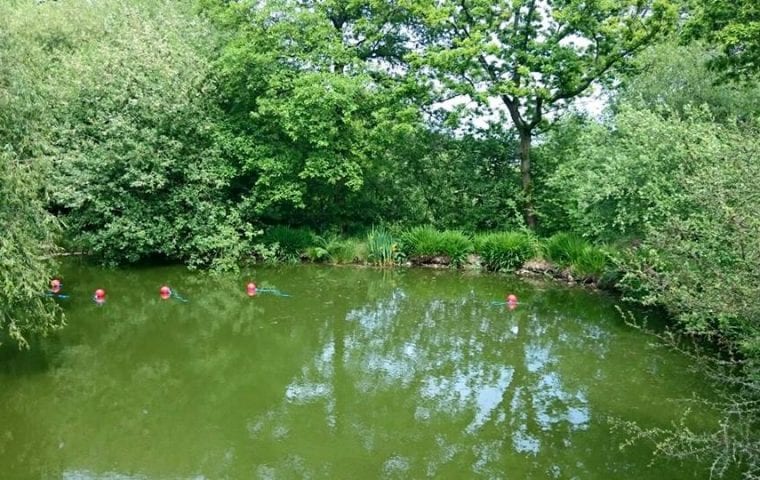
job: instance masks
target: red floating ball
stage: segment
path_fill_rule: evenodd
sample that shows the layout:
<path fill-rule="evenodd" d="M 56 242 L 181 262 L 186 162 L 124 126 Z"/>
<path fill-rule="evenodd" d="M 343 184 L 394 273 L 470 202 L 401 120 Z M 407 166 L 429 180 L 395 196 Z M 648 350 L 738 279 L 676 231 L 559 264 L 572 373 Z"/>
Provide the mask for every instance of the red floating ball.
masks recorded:
<path fill-rule="evenodd" d="M 257 289 L 255 283 L 251 282 L 247 284 L 246 289 L 247 295 L 251 297 L 256 295 L 257 291 Z"/>
<path fill-rule="evenodd" d="M 507 297 L 507 303 L 513 305 L 518 303 L 518 301 L 517 297 L 513 294 L 509 294 Z"/>
<path fill-rule="evenodd" d="M 171 290 L 167 285 L 166 287 L 165 285 L 160 288 L 159 293 L 160 293 L 160 297 L 165 300 L 169 299 L 171 295 Z"/>
<path fill-rule="evenodd" d="M 97 289 L 94 294 L 95 298 L 99 300 L 101 300 L 105 298 L 106 294 L 105 290 L 101 289 Z"/>

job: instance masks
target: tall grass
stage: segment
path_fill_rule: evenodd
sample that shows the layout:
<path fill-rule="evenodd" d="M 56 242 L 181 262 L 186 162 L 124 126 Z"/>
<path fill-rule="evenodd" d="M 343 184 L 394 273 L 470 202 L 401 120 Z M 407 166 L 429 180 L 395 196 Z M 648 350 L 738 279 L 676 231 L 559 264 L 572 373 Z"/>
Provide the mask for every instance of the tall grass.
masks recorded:
<path fill-rule="evenodd" d="M 401 248 L 408 258 L 443 256 L 448 257 L 452 265 L 459 266 L 465 262 L 469 253 L 473 251 L 473 242 L 468 236 L 459 231 L 452 230 L 438 231 L 431 227 L 415 227 L 404 232 L 401 237 Z"/>
<path fill-rule="evenodd" d="M 544 251 L 547 258 L 563 267 L 569 267 L 574 274 L 586 278 L 599 278 L 607 272 L 612 265 L 612 257 L 615 253 L 608 247 L 599 247 L 576 235 L 564 233 L 557 233 L 544 242 Z"/>
<path fill-rule="evenodd" d="M 398 246 L 390 232 L 385 227 L 373 227 L 367 236 L 367 257 L 368 261 L 376 265 L 387 266 L 393 265 L 397 261 L 399 254 Z"/>
<path fill-rule="evenodd" d="M 590 245 L 571 263 L 571 269 L 578 275 L 587 278 L 593 278 L 598 279 L 604 274 L 610 265 L 608 254 L 602 248 Z"/>
<path fill-rule="evenodd" d="M 538 251 L 538 242 L 531 234 L 520 232 L 500 232 L 478 235 L 475 239 L 475 251 L 480 255 L 484 268 L 491 271 L 513 270 L 518 268 L 526 261 L 535 256 Z"/>
<path fill-rule="evenodd" d="M 566 266 L 580 258 L 590 245 L 587 241 L 577 235 L 565 233 L 558 233 L 545 240 L 543 245 L 545 254 L 548 259 L 560 265 Z"/>

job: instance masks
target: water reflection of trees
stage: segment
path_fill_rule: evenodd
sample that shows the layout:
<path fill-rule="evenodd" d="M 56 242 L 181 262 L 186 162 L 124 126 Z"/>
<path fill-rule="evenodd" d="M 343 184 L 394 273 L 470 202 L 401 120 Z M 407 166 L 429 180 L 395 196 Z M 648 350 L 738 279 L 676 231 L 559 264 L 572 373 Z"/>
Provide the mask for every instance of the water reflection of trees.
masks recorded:
<path fill-rule="evenodd" d="M 29 427 L 12 442 L 0 440 L 0 454 L 7 472 L 27 472 L 32 464 L 38 477 L 90 479 L 123 478 L 417 478 L 421 477 L 540 478 L 607 478 L 599 472 L 626 470 L 613 443 L 607 440 L 607 425 L 594 409 L 602 383 L 611 381 L 607 363 L 617 337 L 603 320 L 611 315 L 610 306 L 583 293 L 512 283 L 502 278 L 436 272 L 301 268 L 258 272 L 272 285 L 293 294 L 289 299 L 262 296 L 253 301 L 244 296 L 240 278 L 144 272 L 121 275 L 108 286 L 109 302 L 100 310 L 85 301 L 72 304 L 78 324 L 48 345 L 50 355 L 31 368 L 40 381 L 31 387 L 0 391 L 0 401 L 23 420 L 9 419 L 10 425 Z M 168 280 L 190 300 L 189 305 L 158 300 L 157 287 Z M 518 291 L 523 304 L 513 312 L 489 302 L 503 297 L 505 290 Z"/>
<path fill-rule="evenodd" d="M 601 357 L 608 347 L 609 337 L 600 327 L 562 312 L 573 311 L 572 295 L 558 299 L 555 292 L 532 291 L 524 300 L 527 305 L 512 312 L 493 306 L 470 290 L 439 298 L 438 291 L 410 288 L 395 288 L 386 298 L 348 311 L 344 320 L 338 319 L 324 333 L 322 349 L 286 389 L 283 401 L 268 426 L 266 418 L 254 421 L 253 436 L 268 442 L 285 428 L 291 436 L 317 437 L 314 431 L 300 431 L 298 425 L 283 426 L 280 422 L 299 416 L 294 411 L 322 409 L 323 425 L 309 425 L 328 438 L 362 444 L 366 461 L 374 467 L 373 475 L 396 473 L 418 477 L 461 473 L 469 469 L 472 476 L 499 477 L 515 465 L 538 465 L 528 471 L 543 477 L 561 471 L 549 459 L 525 461 L 525 456 L 552 458 L 551 449 L 572 447 L 575 434 L 589 429 L 592 415 L 588 400 L 588 379 L 574 374 L 574 368 L 561 364 L 564 350 L 595 352 Z M 301 464 L 339 466 L 341 459 L 334 455 L 302 458 Z M 550 305 L 558 303 L 563 306 L 552 311 Z"/>

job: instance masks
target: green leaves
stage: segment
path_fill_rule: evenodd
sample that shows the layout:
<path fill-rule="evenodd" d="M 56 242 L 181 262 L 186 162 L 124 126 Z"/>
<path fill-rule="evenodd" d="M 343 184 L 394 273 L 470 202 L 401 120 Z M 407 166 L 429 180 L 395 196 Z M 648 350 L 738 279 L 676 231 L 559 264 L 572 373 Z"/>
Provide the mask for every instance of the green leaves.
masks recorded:
<path fill-rule="evenodd" d="M 513 232 L 498 232 L 480 235 L 475 238 L 475 250 L 481 255 L 483 266 L 489 271 L 509 271 L 517 269 L 525 262 L 535 256 L 538 250 L 538 243 L 535 237 L 528 233 L 517 231 Z"/>
<path fill-rule="evenodd" d="M 379 191 L 383 200 L 395 196 L 402 171 L 397 166 L 412 149 L 419 147 L 423 126 L 419 108 L 408 101 L 420 91 L 394 72 L 390 64 L 398 61 L 404 46 L 401 20 L 405 14 L 404 8 L 381 2 L 353 2 L 337 1 L 304 5 L 288 2 L 246 4 L 250 7 L 229 32 L 230 38 L 215 66 L 220 73 L 220 105 L 226 115 L 223 150 L 235 152 L 234 160 L 242 173 L 236 182 L 243 194 L 244 210 L 267 222 L 303 222 L 318 229 L 345 218 L 354 223 L 358 221 L 369 223 L 375 218 Z"/>
<path fill-rule="evenodd" d="M 694 0 L 692 4 L 692 10 L 685 34 L 686 39 L 703 38 L 720 47 L 720 55 L 710 61 L 711 65 L 724 74 L 724 79 L 754 79 L 760 71 L 760 7 L 755 0 Z"/>
<path fill-rule="evenodd" d="M 453 267 L 458 267 L 465 263 L 468 255 L 473 249 L 473 242 L 467 234 L 457 230 L 451 230 L 439 231 L 429 226 L 427 227 L 415 227 L 403 232 L 401 236 L 401 249 L 412 262 L 424 263 L 431 260 L 431 257 L 443 256 Z"/>
<path fill-rule="evenodd" d="M 223 159 L 218 144 L 218 111 L 211 100 L 216 87 L 210 78 L 210 25 L 192 16 L 177 3 L 125 2 L 114 0 L 94 6 L 86 2 L 68 2 L 64 4 L 20 5 L 12 12 L 22 20 L 8 26 L 9 35 L 35 55 L 16 75 L 22 76 L 25 68 L 46 70 L 42 92 L 34 105 L 36 118 L 28 121 L 36 129 L 27 133 L 30 143 L 42 144 L 37 153 L 55 164 L 50 179 L 53 208 L 63 214 L 67 228 L 67 240 L 78 249 L 84 249 L 108 263 L 133 262 L 156 255 L 184 261 L 192 265 L 230 265 L 230 258 L 237 262 L 252 228 L 244 224 L 228 192 L 235 173 Z M 53 25 L 59 31 L 57 37 L 67 48 L 65 56 L 53 49 L 37 48 Z M 30 11 L 44 19 L 42 25 L 30 22 Z M 78 26 L 69 21 L 76 16 Z"/>
<path fill-rule="evenodd" d="M 54 243 L 59 230 L 59 225 L 55 218 L 45 211 L 41 169 L 20 161 L 13 152 L 7 149 L 0 149 L 0 224 L 3 232 L 0 236 L 0 344 L 9 339 L 20 347 L 27 347 L 30 336 L 36 334 L 44 334 L 63 325 L 62 315 L 52 299 L 45 297 L 50 279 L 55 272 L 51 256 L 55 249 Z"/>
<path fill-rule="evenodd" d="M 502 107 L 509 110 L 513 122 L 519 128 L 535 126 L 546 109 L 583 94 L 592 82 L 603 79 L 616 66 L 627 62 L 633 53 L 655 40 L 660 33 L 668 30 L 675 19 L 675 2 L 659 1 L 642 2 L 636 1 L 597 2 L 562 1 L 548 7 L 532 0 L 489 2 L 482 0 L 470 0 L 466 2 L 422 3 L 420 18 L 425 30 L 424 52 L 415 54 L 415 65 L 433 70 L 436 79 L 450 91 L 443 96 L 455 93 L 466 94 L 485 105 L 489 97 L 504 95 Z M 482 100 L 476 94 L 485 91 L 490 94 Z M 535 104 L 541 98 L 544 105 Z"/>
<path fill-rule="evenodd" d="M 694 42 L 688 45 L 677 45 L 671 40 L 645 50 L 633 64 L 634 72 L 624 78 L 622 86 L 617 91 L 617 101 L 631 105 L 638 109 L 648 109 L 681 116 L 687 115 L 688 107 L 706 107 L 717 122 L 738 120 L 745 122 L 755 120 L 758 114 L 756 105 L 760 104 L 760 83 L 723 81 L 720 73 L 709 70 L 707 64 L 716 58 L 717 52 L 708 45 L 700 42 Z"/>

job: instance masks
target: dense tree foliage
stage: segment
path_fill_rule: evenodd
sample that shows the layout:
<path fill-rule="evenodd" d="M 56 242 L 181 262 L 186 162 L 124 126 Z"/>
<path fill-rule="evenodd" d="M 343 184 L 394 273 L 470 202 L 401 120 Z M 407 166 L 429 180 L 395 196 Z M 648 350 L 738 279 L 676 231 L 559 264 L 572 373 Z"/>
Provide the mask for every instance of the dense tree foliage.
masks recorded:
<path fill-rule="evenodd" d="M 729 82 L 721 81 L 721 74 L 709 68 L 708 64 L 718 56 L 714 50 L 705 44 L 696 42 L 688 45 L 679 45 L 672 41 L 666 41 L 642 52 L 632 64 L 633 74 L 621 79 L 621 84 L 616 91 L 614 103 L 618 105 L 626 104 L 633 108 L 652 110 L 683 117 L 688 109 L 695 107 L 706 108 L 714 121 L 721 122 L 737 120 L 745 123 L 757 120 L 757 111 L 754 106 L 760 104 L 760 85 L 756 82 Z"/>
<path fill-rule="evenodd" d="M 0 237 L 0 345 L 7 338 L 22 347 L 27 346 L 29 334 L 44 334 L 62 324 L 60 313 L 51 299 L 44 297 L 48 287 L 48 280 L 54 272 L 50 256 L 54 250 L 55 234 L 58 230 L 58 222 L 45 209 L 45 199 L 40 193 L 41 172 L 32 165 L 20 162 L 14 152 L 0 149 L 0 223 L 2 230 Z"/>
<path fill-rule="evenodd" d="M 0 343 L 13 343 L 21 347 L 27 346 L 31 335 L 44 334 L 63 324 L 60 312 L 51 298 L 45 298 L 51 276 L 55 271 L 52 256 L 61 224 L 47 211 L 50 174 L 49 163 L 44 160 L 44 154 L 50 147 L 43 132 L 49 127 L 49 121 L 43 114 L 46 101 L 45 65 L 35 63 L 31 49 L 6 29 L 0 28 Z M 18 17 L 0 6 L 0 13 L 8 23 L 17 21 Z"/>
<path fill-rule="evenodd" d="M 686 36 L 692 38 L 697 37 L 706 39 L 715 44 L 720 51 L 720 55 L 710 60 L 711 64 L 719 71 L 725 73 L 726 78 L 737 77 L 744 79 L 754 78 L 760 70 L 760 4 L 754 0 L 693 0 L 690 21 L 686 29 Z"/>
<path fill-rule="evenodd" d="M 361 7 L 346 3 L 307 5 L 277 2 L 242 2 L 213 9 L 207 3 L 207 7 L 230 31 L 230 38 L 223 48 L 217 63 L 221 107 L 227 114 L 222 147 L 233 153 L 234 165 L 240 175 L 237 182 L 247 220 L 260 219 L 271 222 L 295 222 L 323 229 L 333 223 L 366 224 L 378 220 L 376 209 L 380 209 L 389 220 L 402 218 L 411 208 L 393 203 L 406 195 L 399 188 L 397 172 L 407 159 L 421 156 L 422 119 L 419 108 L 410 103 L 415 93 L 375 63 L 383 61 L 391 62 L 399 55 L 398 24 L 386 32 L 387 18 L 394 12 L 373 12 L 362 16 Z"/>
<path fill-rule="evenodd" d="M 221 135 L 216 107 L 210 99 L 215 87 L 210 80 L 210 27 L 175 7 L 165 6 L 139 14 L 125 4 L 111 9 L 91 27 L 100 35 L 108 35 L 110 41 L 107 46 L 96 40 L 79 43 L 61 68 L 62 78 L 77 78 L 78 82 L 66 91 L 56 111 L 57 125 L 52 133 L 58 153 L 55 158 L 57 174 L 55 205 L 65 214 L 74 242 L 110 261 L 136 261 L 148 255 L 160 255 L 206 266 L 238 256 L 241 240 L 251 233 L 240 219 L 238 207 L 229 194 L 235 174 L 223 158 L 216 138 Z M 102 31 L 111 22 L 119 26 Z"/>

